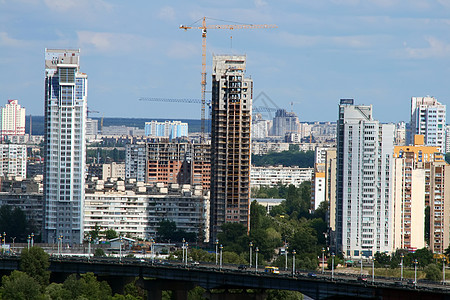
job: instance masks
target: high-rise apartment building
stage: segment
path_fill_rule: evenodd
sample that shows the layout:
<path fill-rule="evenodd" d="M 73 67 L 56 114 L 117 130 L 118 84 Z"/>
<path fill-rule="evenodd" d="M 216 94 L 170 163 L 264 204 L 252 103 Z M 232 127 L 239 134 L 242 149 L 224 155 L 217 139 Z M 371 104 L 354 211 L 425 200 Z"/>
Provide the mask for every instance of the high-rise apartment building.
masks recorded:
<path fill-rule="evenodd" d="M 426 97 L 411 97 L 411 117 L 408 135 L 408 144 L 412 145 L 414 141 L 413 140 L 415 135 L 424 135 L 426 146 L 437 146 L 441 152 L 445 151 L 446 120 L 446 105 L 441 104 L 433 97 L 428 96 Z"/>
<path fill-rule="evenodd" d="M 9 176 L 26 178 L 27 172 L 27 149 L 26 145 L 10 144 L 0 144 L 0 175 L 5 177 Z"/>
<path fill-rule="evenodd" d="M 329 206 L 327 220 L 328 229 L 328 233 L 327 240 L 328 238 L 328 243 L 333 252 L 336 252 L 336 225 L 335 227 L 336 219 L 336 181 L 337 183 L 336 174 L 336 148 L 329 148 L 326 150 L 325 169 L 325 199 Z"/>
<path fill-rule="evenodd" d="M 448 247 L 449 239 L 448 231 L 450 206 L 445 200 L 450 198 L 450 166 L 445 162 L 443 154 L 439 152 L 439 147 L 424 145 L 424 135 L 415 135 L 414 140 L 414 145 L 395 147 L 394 152 L 395 167 L 394 182 L 394 209 L 395 213 L 394 230 L 394 249 L 405 248 L 413 250 L 425 247 L 429 239 L 428 245 L 433 252 L 440 253 Z M 425 230 L 425 207 L 430 207 L 429 234 Z"/>
<path fill-rule="evenodd" d="M 251 128 L 253 83 L 251 79 L 245 77 L 246 56 L 213 56 L 212 90 L 211 170 L 211 240 L 215 240 L 222 224 L 229 222 L 238 222 L 245 225 L 249 230 L 250 222 L 250 155 L 251 141 L 250 136 Z"/>
<path fill-rule="evenodd" d="M 434 253 L 438 253 L 443 254 L 449 245 L 450 234 L 449 230 L 450 226 L 450 178 L 450 165 L 444 161 L 432 163 L 430 175 L 430 250 Z"/>
<path fill-rule="evenodd" d="M 87 114 L 87 74 L 80 72 L 79 60 L 80 50 L 58 49 L 46 49 L 45 54 L 45 154 L 44 181 L 44 221 L 42 238 L 45 242 L 54 243 L 61 237 L 63 243 L 75 244 L 83 241 L 83 218 L 85 171 L 85 133 Z"/>
<path fill-rule="evenodd" d="M 298 133 L 299 131 L 299 121 L 297 115 L 293 112 L 288 112 L 284 109 L 280 109 L 276 111 L 275 116 L 273 119 L 273 125 L 272 129 L 274 137 L 275 136 L 285 136 L 286 133 Z"/>
<path fill-rule="evenodd" d="M 135 179 L 140 182 L 146 182 L 146 171 L 147 151 L 147 147 L 146 143 L 141 142 L 134 144 L 126 144 L 125 170 L 125 179 Z"/>
<path fill-rule="evenodd" d="M 9 100 L 5 107 L 0 108 L 0 138 L 2 142 L 7 136 L 25 135 L 25 109 L 18 104 L 18 100 Z"/>
<path fill-rule="evenodd" d="M 155 137 L 166 137 L 170 139 L 174 139 L 184 137 L 188 137 L 188 123 L 184 123 L 180 121 L 166 121 L 164 122 L 152 121 L 145 123 L 145 135 Z"/>
<path fill-rule="evenodd" d="M 376 252 L 392 251 L 392 214 L 391 191 L 393 145 L 394 139 L 394 124 L 381 124 L 372 118 L 372 105 L 354 105 L 353 99 L 341 99 L 339 109 L 337 144 L 337 175 L 336 208 L 336 234 L 338 250 L 348 257 L 372 256 Z"/>

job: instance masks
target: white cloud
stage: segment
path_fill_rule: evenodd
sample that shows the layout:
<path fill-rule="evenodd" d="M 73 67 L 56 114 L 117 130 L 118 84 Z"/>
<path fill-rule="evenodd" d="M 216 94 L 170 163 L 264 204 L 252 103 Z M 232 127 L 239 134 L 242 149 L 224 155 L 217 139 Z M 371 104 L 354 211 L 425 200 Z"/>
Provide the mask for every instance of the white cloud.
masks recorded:
<path fill-rule="evenodd" d="M 129 34 L 113 33 L 97 32 L 81 31 L 77 31 L 78 40 L 78 44 L 82 47 L 90 48 L 96 51 L 105 52 L 105 54 L 119 54 L 136 52 L 140 52 L 143 50 L 148 50 L 154 46 L 154 42 L 148 38 L 144 38 L 140 36 Z"/>
<path fill-rule="evenodd" d="M 377 41 L 384 37 L 378 36 L 355 35 L 349 36 L 316 36 L 298 35 L 285 32 L 276 35 L 277 39 L 281 40 L 280 43 L 289 46 L 299 48 L 311 47 L 320 46 L 335 46 L 351 48 L 367 48 L 377 43 Z"/>
<path fill-rule="evenodd" d="M 416 48 L 406 47 L 405 49 L 408 57 L 413 58 L 421 59 L 430 58 L 442 58 L 450 56 L 450 45 L 434 37 L 427 37 L 424 39 L 428 42 L 428 47 L 422 48 Z"/>
<path fill-rule="evenodd" d="M 159 12 L 158 17 L 163 20 L 168 20 L 172 21 L 175 20 L 176 16 L 174 8 L 170 6 L 164 6 L 166 7 L 162 7 Z"/>
<path fill-rule="evenodd" d="M 254 3 L 257 8 L 258 6 L 258 8 L 267 6 L 268 3 L 266 1 L 262 0 L 254 0 Z"/>
<path fill-rule="evenodd" d="M 0 44 L 1 46 L 14 47 L 21 47 L 27 45 L 27 42 L 21 40 L 15 39 L 10 37 L 7 32 L 0 32 Z"/>

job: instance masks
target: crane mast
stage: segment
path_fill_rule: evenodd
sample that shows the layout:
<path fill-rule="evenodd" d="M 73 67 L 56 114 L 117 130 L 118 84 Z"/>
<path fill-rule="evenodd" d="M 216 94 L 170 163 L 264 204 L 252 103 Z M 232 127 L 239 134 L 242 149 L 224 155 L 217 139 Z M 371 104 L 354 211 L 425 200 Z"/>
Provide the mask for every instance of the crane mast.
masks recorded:
<path fill-rule="evenodd" d="M 205 138 L 205 121 L 206 91 L 206 43 L 207 29 L 227 29 L 231 30 L 236 29 L 243 29 L 266 28 L 276 28 L 276 25 L 258 24 L 239 24 L 231 25 L 233 24 L 213 25 L 206 25 L 206 17 L 202 17 L 202 26 L 192 26 L 180 25 L 180 29 L 188 30 L 189 29 L 202 29 L 202 62 L 201 85 L 201 137 L 204 142 Z"/>

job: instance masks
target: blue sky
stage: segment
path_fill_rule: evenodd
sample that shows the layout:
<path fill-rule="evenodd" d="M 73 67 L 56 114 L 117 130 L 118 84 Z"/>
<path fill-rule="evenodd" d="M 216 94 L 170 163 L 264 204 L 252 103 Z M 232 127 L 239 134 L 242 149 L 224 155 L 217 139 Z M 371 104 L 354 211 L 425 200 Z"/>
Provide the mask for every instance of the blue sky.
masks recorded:
<path fill-rule="evenodd" d="M 146 102 L 138 101 L 138 97 L 200 98 L 201 60 L 201 30 L 179 30 L 179 24 L 188 25 L 205 16 L 217 20 L 209 20 L 207 24 L 227 24 L 231 21 L 250 24 L 276 24 L 278 29 L 209 30 L 207 40 L 207 81 L 210 88 L 212 54 L 247 54 L 247 74 L 254 79 L 254 98 L 263 92 L 281 108 L 291 109 L 291 102 L 301 121 L 336 121 L 339 98 L 354 98 L 358 104 L 373 104 L 375 118 L 385 122 L 409 120 L 410 100 L 412 96 L 433 96 L 446 105 L 450 96 L 450 0 L 280 0 L 174 1 L 38 0 L 0 0 L 0 105 L 6 103 L 8 99 L 16 99 L 27 108 L 27 114 L 43 115 L 44 48 L 81 48 L 81 70 L 89 76 L 88 107 L 101 113 L 96 116 L 115 117 L 163 118 L 171 119 L 186 118 L 194 119 L 200 116 L 200 105 Z M 254 106 L 263 106 L 259 98 Z"/>

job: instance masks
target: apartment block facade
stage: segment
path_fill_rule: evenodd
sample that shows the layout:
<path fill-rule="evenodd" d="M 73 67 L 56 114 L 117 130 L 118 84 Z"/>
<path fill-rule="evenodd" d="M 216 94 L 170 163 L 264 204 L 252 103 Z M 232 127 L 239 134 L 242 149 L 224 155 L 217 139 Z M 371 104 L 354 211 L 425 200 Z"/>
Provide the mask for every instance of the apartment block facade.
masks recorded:
<path fill-rule="evenodd" d="M 10 176 L 26 178 L 27 172 L 27 149 L 26 145 L 10 144 L 0 144 L 0 176 Z"/>
<path fill-rule="evenodd" d="M 198 186 L 172 184 L 166 185 L 161 183 L 155 184 L 147 184 L 133 180 L 123 181 L 107 181 L 99 180 L 86 183 L 88 187 L 86 192 L 84 226 L 86 233 L 98 226 L 105 230 L 112 229 L 123 235 L 130 235 L 137 238 L 148 239 L 156 237 L 159 223 L 164 220 L 174 221 L 178 229 L 194 233 L 203 240 L 210 236 L 207 222 L 208 216 L 209 194 Z"/>
<path fill-rule="evenodd" d="M 18 100 L 9 100 L 5 107 L 0 108 L 0 137 L 1 141 L 4 141 L 6 137 L 11 136 L 21 135 L 21 136 L 25 135 L 25 109 L 19 105 Z"/>
<path fill-rule="evenodd" d="M 44 154 L 45 159 L 44 174 L 44 221 L 42 238 L 44 242 L 55 243 L 60 237 L 63 243 L 72 244 L 82 243 L 83 237 L 83 221 L 86 144 L 85 132 L 87 115 L 87 75 L 81 72 L 79 62 L 80 50 L 56 49 L 45 49 L 45 132 L 44 143 L 45 147 Z"/>
<path fill-rule="evenodd" d="M 354 99 L 341 99 L 339 109 L 337 144 L 336 228 L 337 249 L 346 257 L 372 256 L 377 252 L 392 251 L 392 232 L 393 210 L 391 198 L 392 163 L 394 134 L 394 124 L 381 124 L 372 117 L 372 105 L 354 105 Z"/>
<path fill-rule="evenodd" d="M 425 97 L 411 97 L 411 117 L 408 135 L 408 144 L 412 145 L 414 141 L 413 140 L 415 135 L 424 135 L 425 146 L 435 146 L 439 148 L 440 152 L 444 153 L 446 149 L 445 145 L 446 139 L 446 106 L 437 101 L 434 97 L 427 96 Z"/>

